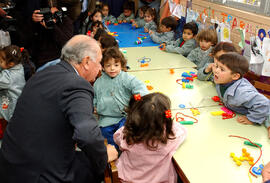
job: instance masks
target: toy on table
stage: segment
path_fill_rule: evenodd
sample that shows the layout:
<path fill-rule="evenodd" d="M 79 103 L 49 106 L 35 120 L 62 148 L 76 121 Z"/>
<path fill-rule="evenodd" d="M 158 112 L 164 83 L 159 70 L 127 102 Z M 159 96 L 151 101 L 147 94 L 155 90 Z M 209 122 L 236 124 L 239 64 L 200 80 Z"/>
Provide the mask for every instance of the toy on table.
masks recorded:
<path fill-rule="evenodd" d="M 197 74 L 196 76 L 195 72 L 191 72 L 191 71 L 189 72 L 183 72 L 181 76 L 184 78 L 180 79 L 177 79 L 176 81 L 177 83 L 182 85 L 182 88 L 192 89 L 194 88 L 192 84 L 186 84 L 192 81 L 197 78 Z"/>
<path fill-rule="evenodd" d="M 118 22 L 116 21 L 113 23 L 116 27 L 118 24 Z"/>
<path fill-rule="evenodd" d="M 261 175 L 262 173 L 262 169 L 264 168 L 263 164 L 260 164 L 259 167 L 254 167 L 252 168 L 252 172 L 257 175 Z"/>
<path fill-rule="evenodd" d="M 219 102 L 219 105 L 223 105 L 222 101 L 221 101 L 220 97 L 216 96 L 215 96 L 211 98 L 213 99 L 212 100 L 215 102 Z"/>
<path fill-rule="evenodd" d="M 115 37 L 116 36 L 118 36 L 117 32 L 108 32 L 108 34 Z"/>
<path fill-rule="evenodd" d="M 258 143 L 252 142 L 254 143 L 252 143 L 248 141 L 244 141 L 245 146 L 246 145 L 249 145 L 255 147 L 259 147 L 257 146 L 262 147 L 262 145 Z M 255 146 L 255 144 L 256 144 L 256 145 Z"/>
<path fill-rule="evenodd" d="M 148 38 L 145 36 L 142 37 L 137 37 L 138 40 L 134 42 L 136 43 L 134 44 L 142 44 L 144 39 Z"/>
<path fill-rule="evenodd" d="M 255 146 L 257 146 L 259 148 L 260 152 L 260 154 L 258 158 L 255 162 L 254 164 L 253 160 L 254 162 L 254 158 L 249 156 L 251 155 L 246 151 L 247 150 L 243 148 L 242 151 L 242 157 L 244 157 L 240 159 L 244 160 L 247 160 L 251 166 L 249 169 L 249 173 L 255 177 L 257 178 L 257 177 L 254 172 L 251 171 L 255 164 L 256 165 L 260 159 L 262 155 L 262 151 L 261 147 L 250 140 L 250 139 L 243 137 L 235 135 L 229 135 L 229 137 L 233 137 L 240 138 L 246 140 Z M 234 154 L 231 154 L 231 158 L 233 155 Z M 238 164 L 241 164 L 239 162 L 238 162 Z M 237 165 L 239 166 L 241 165 L 239 165 Z"/>
<path fill-rule="evenodd" d="M 233 159 L 233 161 L 237 164 L 235 165 L 241 166 L 243 161 L 247 161 L 249 164 L 250 165 L 254 165 L 254 158 L 251 156 L 250 155 L 244 147 L 242 150 L 242 156 L 238 157 L 236 157 L 234 153 L 230 153 L 230 155 Z"/>
<path fill-rule="evenodd" d="M 222 115 L 222 119 L 230 119 L 235 117 L 237 115 L 234 112 L 225 107 L 221 107 L 221 110 L 223 111 L 217 111 L 211 112 L 211 115 L 216 116 L 220 115 L 221 117 Z M 214 96 L 213 98 L 212 96 L 212 100 L 216 102 L 219 102 L 219 105 L 223 105 L 223 103 L 222 103 L 220 98 L 218 96 Z"/>
<path fill-rule="evenodd" d="M 174 69 L 168 69 L 170 70 L 170 74 L 174 74 L 175 73 Z"/>
<path fill-rule="evenodd" d="M 137 61 L 140 63 L 140 67 L 145 67 L 149 66 L 149 62 L 151 61 L 151 58 L 141 57 L 143 58 L 139 58 Z"/>
<path fill-rule="evenodd" d="M 195 118 L 191 116 L 186 115 L 180 112 L 177 112 L 175 116 L 176 122 L 179 122 L 184 125 L 191 125 L 195 123 L 198 123 L 198 120 Z M 187 120 L 184 118 L 185 116 L 186 117 L 193 119 L 194 121 Z M 180 115 L 182 115 L 183 117 L 179 116 Z"/>
<path fill-rule="evenodd" d="M 153 90 L 153 86 L 150 85 L 150 81 L 149 80 L 145 80 L 145 83 L 148 90 Z"/>

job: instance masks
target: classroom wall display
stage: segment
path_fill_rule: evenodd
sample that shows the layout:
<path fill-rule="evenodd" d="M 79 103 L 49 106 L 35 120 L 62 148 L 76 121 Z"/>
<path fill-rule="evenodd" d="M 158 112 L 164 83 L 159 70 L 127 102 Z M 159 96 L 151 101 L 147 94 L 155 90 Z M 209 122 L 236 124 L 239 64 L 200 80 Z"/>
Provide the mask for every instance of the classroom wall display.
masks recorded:
<path fill-rule="evenodd" d="M 270 74 L 270 38 L 264 38 L 263 43 L 262 52 L 264 59 L 264 60 L 262 71 L 262 75 L 264 76 L 268 76 L 269 78 Z"/>

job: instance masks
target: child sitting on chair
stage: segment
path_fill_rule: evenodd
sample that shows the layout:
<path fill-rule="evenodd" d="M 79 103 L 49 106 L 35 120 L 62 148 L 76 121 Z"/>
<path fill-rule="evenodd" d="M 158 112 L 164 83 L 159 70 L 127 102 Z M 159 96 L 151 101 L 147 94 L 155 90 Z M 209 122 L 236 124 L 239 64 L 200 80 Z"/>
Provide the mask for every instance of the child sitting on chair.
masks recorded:
<path fill-rule="evenodd" d="M 157 27 L 157 17 L 156 12 L 154 8 L 148 8 L 145 13 L 144 18 L 144 19 L 146 23 L 144 27 L 144 32 L 155 31 L 156 31 Z"/>
<path fill-rule="evenodd" d="M 144 19 L 144 17 L 146 10 L 150 7 L 146 6 L 142 6 L 142 7 L 138 9 L 138 15 L 137 15 L 138 17 L 133 21 L 132 22 L 132 26 L 137 27 L 135 28 L 144 27 L 146 23 Z"/>
<path fill-rule="evenodd" d="M 263 95 L 259 93 L 253 85 L 247 80 L 242 76 L 248 72 L 249 65 L 247 59 L 243 56 L 237 53 L 230 52 L 220 56 L 215 63 L 215 65 L 213 68 L 214 77 L 214 81 L 216 84 L 216 89 L 219 96 L 222 100 L 225 106 L 231 110 L 244 115 L 237 118 L 237 120 L 239 123 L 251 125 L 252 124 L 260 124 L 264 123 L 268 130 L 268 135 L 270 139 L 270 100 Z"/>
<path fill-rule="evenodd" d="M 119 23 L 130 23 L 132 19 L 133 20 L 135 19 L 134 12 L 133 14 L 134 9 L 133 2 L 127 1 L 126 1 L 123 6 L 123 12 L 117 19 Z"/>
<path fill-rule="evenodd" d="M 176 28 L 178 23 L 177 22 L 174 17 L 169 16 L 162 19 L 160 27 L 160 32 L 162 33 L 158 33 L 154 31 L 149 31 L 150 36 L 153 41 L 153 42 L 158 43 L 166 43 L 174 40 L 174 36 L 175 32 L 174 32 Z"/>
<path fill-rule="evenodd" d="M 109 8 L 108 4 L 104 3 L 102 3 L 102 7 L 101 8 L 103 20 L 106 25 L 109 24 L 116 22 L 116 18 L 112 15 L 109 15 Z"/>
<path fill-rule="evenodd" d="M 123 55 L 118 48 L 113 47 L 107 49 L 103 54 L 103 56 L 101 64 L 103 68 L 102 76 L 98 78 L 94 84 L 94 89 L 95 93 L 94 98 L 94 105 L 96 109 L 98 116 L 98 123 L 101 129 L 102 135 L 108 140 L 108 144 L 116 145 L 113 140 L 113 134 L 122 126 L 123 126 L 126 120 L 126 114 L 125 109 L 128 105 L 131 96 L 137 94 L 144 95 L 149 93 L 144 83 L 137 79 L 133 76 L 128 73 L 122 70 L 126 70 L 126 64 L 127 62 Z"/>
<path fill-rule="evenodd" d="M 195 36 L 197 35 L 198 31 L 198 27 L 196 23 L 194 22 L 188 22 L 190 23 L 186 23 L 183 27 L 183 32 L 182 37 L 178 39 L 175 41 L 170 42 L 167 44 L 163 43 L 160 45 L 161 49 L 161 50 L 169 52 L 176 53 L 180 54 L 186 57 L 187 57 L 190 52 L 197 47 L 197 44 L 195 40 Z"/>
<path fill-rule="evenodd" d="M 201 30 L 196 37 L 196 38 L 199 43 L 199 47 L 198 47 L 191 51 L 187 57 L 188 59 L 196 64 L 198 70 L 203 67 L 208 63 L 213 63 L 213 57 L 210 56 L 211 50 L 212 52 L 212 47 L 216 45 L 217 43 L 217 34 L 215 30 L 211 29 L 203 29 L 205 30 Z"/>
<path fill-rule="evenodd" d="M 22 64 L 23 62 L 27 62 L 28 56 L 28 52 L 25 50 L 20 51 L 22 50 L 17 46 L 13 45 L 10 45 L 0 50 L 0 103 L 1 107 L 0 112 L 0 118 L 4 118 L 7 122 L 8 121 L 10 120 L 13 114 L 17 101 L 17 100 L 21 94 L 22 91 L 25 84 L 25 82 L 24 69 Z"/>
<path fill-rule="evenodd" d="M 226 42 L 219 42 L 212 50 L 211 55 L 214 59 L 214 62 L 216 62 L 217 58 L 223 54 L 229 52 L 237 52 L 235 47 L 234 47 L 232 43 Z M 212 69 L 214 67 L 214 63 L 206 63 L 205 66 L 199 69 L 197 75 L 198 75 L 198 79 L 204 81 L 213 81 L 214 79 Z"/>
<path fill-rule="evenodd" d="M 116 163 L 118 171 L 118 176 L 122 182 L 159 183 L 177 183 L 177 175 L 172 161 L 172 157 L 174 153 L 179 147 L 186 137 L 187 133 L 186 129 L 179 123 L 173 122 L 172 115 L 170 109 L 170 99 L 162 93 L 151 93 L 140 98 L 135 96 L 130 99 L 126 124 L 114 134 L 114 140 L 119 146 L 122 153 Z"/>

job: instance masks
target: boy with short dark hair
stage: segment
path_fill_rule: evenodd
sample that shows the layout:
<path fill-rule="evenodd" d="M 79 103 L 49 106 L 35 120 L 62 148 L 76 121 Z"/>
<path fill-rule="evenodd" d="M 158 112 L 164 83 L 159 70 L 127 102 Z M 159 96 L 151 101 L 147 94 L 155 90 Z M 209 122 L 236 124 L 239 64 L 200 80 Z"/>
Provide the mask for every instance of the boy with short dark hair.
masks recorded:
<path fill-rule="evenodd" d="M 270 139 L 270 100 L 263 95 L 259 93 L 253 85 L 249 83 L 249 81 L 244 78 L 243 79 L 243 75 L 248 72 L 249 64 L 245 57 L 240 55 L 237 53 L 229 52 L 231 53 L 226 53 L 220 56 L 215 63 L 215 65 L 213 68 L 214 77 L 214 81 L 216 84 L 216 89 L 220 98 L 222 99 L 225 106 L 231 110 L 244 115 L 237 118 L 237 122 L 244 124 L 260 124 L 264 123 L 268 130 L 268 135 Z"/>
<path fill-rule="evenodd" d="M 135 19 L 135 17 L 133 11 L 134 11 L 134 7 L 133 2 L 129 1 L 126 1 L 123 6 L 123 12 L 117 19 L 119 23 L 124 22 L 122 23 L 127 23 L 132 22 L 130 21 Z"/>
<path fill-rule="evenodd" d="M 171 41 L 173 41 L 174 37 L 174 32 L 176 28 L 178 23 L 177 22 L 174 17 L 169 16 L 162 19 L 161 23 L 160 28 L 161 33 L 158 33 L 154 31 L 149 31 L 150 36 L 153 41 L 153 42 L 160 43 L 167 43 Z"/>
<path fill-rule="evenodd" d="M 161 46 L 161 50 L 169 52 L 176 53 L 180 54 L 186 57 L 191 51 L 197 47 L 197 43 L 196 43 L 195 39 L 194 39 L 198 32 L 198 27 L 196 23 L 194 22 L 188 22 L 190 23 L 186 23 L 183 28 L 183 32 L 182 37 L 176 40 L 177 41 L 172 41 L 166 44 L 164 43 L 163 42 Z"/>

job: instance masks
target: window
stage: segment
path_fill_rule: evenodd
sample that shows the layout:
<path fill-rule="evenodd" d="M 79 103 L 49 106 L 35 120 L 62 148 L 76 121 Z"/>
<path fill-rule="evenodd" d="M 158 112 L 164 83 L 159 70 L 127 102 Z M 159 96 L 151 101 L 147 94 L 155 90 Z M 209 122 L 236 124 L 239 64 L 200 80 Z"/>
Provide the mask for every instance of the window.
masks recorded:
<path fill-rule="evenodd" d="M 215 2 L 223 4 L 233 8 L 239 9 L 255 13 L 263 14 L 269 16 L 270 14 L 270 0 L 210 0 L 211 2 Z"/>

